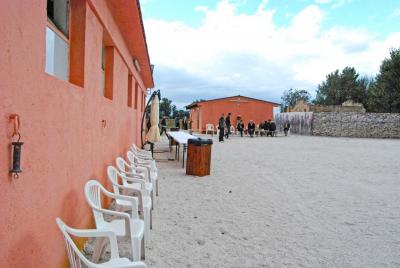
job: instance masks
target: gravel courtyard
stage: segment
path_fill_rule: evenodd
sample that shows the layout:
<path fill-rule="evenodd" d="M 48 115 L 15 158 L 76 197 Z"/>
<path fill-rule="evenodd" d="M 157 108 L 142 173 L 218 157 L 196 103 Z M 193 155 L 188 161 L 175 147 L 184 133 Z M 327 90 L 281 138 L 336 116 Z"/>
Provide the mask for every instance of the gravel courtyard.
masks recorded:
<path fill-rule="evenodd" d="M 212 175 L 205 177 L 186 176 L 181 164 L 176 162 L 159 162 L 160 192 L 153 215 L 154 220 L 150 247 L 147 251 L 146 263 L 151 267 L 366 267 L 400 267 L 400 140 L 333 138 L 296 136 L 267 138 L 243 138 L 235 137 L 223 143 L 218 143 L 214 135 L 212 159 Z"/>

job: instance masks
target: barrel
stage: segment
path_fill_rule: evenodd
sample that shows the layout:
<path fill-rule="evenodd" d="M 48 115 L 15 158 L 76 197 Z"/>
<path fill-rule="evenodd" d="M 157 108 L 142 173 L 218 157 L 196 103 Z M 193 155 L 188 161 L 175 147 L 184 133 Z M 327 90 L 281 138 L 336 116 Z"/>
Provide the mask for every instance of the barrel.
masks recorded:
<path fill-rule="evenodd" d="M 211 161 L 211 149 L 213 141 L 210 139 L 202 139 L 189 139 L 188 142 L 187 154 L 186 173 L 187 175 L 204 176 L 210 175 Z"/>

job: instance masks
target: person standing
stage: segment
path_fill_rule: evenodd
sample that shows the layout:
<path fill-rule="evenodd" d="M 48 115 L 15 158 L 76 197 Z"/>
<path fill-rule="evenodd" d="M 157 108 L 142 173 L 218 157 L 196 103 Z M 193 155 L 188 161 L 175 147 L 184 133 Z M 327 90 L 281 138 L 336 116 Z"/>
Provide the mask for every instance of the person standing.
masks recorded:
<path fill-rule="evenodd" d="M 244 124 L 241 119 L 238 120 L 237 129 L 240 134 L 242 138 L 243 137 L 244 125 Z"/>
<path fill-rule="evenodd" d="M 272 137 L 276 136 L 276 125 L 274 121 L 271 121 L 270 126 L 271 135 Z"/>
<path fill-rule="evenodd" d="M 219 133 L 219 142 L 223 142 L 224 141 L 224 137 L 225 125 L 226 127 L 224 115 L 223 113 L 219 119 L 218 125 Z"/>
<path fill-rule="evenodd" d="M 288 132 L 290 128 L 290 122 L 288 121 L 286 121 L 283 126 L 285 135 L 286 137 L 288 134 Z"/>
<path fill-rule="evenodd" d="M 229 134 L 232 134 L 230 133 L 231 129 L 231 124 L 230 119 L 231 113 L 228 113 L 227 117 L 225 119 L 225 124 L 227 129 L 226 134 L 226 138 L 229 139 Z"/>
<path fill-rule="evenodd" d="M 183 121 L 183 128 L 184 130 L 188 130 L 188 121 L 187 116 L 184 116 Z"/>
<path fill-rule="evenodd" d="M 265 135 L 264 122 L 262 122 L 259 124 L 259 128 L 260 136 L 264 136 Z"/>
<path fill-rule="evenodd" d="M 175 120 L 175 127 L 179 129 L 180 129 L 180 121 L 179 117 L 176 117 Z"/>
<path fill-rule="evenodd" d="M 166 133 L 167 128 L 166 119 L 164 116 L 161 121 L 161 126 L 160 137 L 164 132 Z"/>
<path fill-rule="evenodd" d="M 255 126 L 256 128 L 254 121 L 252 120 L 250 120 L 248 124 L 248 132 L 251 138 L 253 138 L 255 130 Z"/>
<path fill-rule="evenodd" d="M 270 122 L 269 121 L 265 121 L 264 126 L 264 128 L 266 136 L 270 135 L 269 134 L 270 128 Z"/>

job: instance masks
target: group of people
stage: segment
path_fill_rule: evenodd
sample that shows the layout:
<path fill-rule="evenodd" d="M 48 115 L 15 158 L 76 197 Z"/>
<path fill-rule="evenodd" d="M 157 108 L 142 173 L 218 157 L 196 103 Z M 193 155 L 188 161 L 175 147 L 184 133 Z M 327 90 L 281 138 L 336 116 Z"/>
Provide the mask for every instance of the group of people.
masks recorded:
<path fill-rule="evenodd" d="M 258 125 L 259 131 L 260 136 L 271 136 L 271 137 L 275 136 L 276 130 L 276 125 L 274 121 L 270 120 L 264 122 L 262 122 Z M 248 135 L 249 133 L 250 137 L 254 137 L 256 129 L 256 125 L 253 120 L 250 120 L 247 127 Z M 237 129 L 242 137 L 243 137 L 244 125 L 243 123 L 240 119 L 238 122 Z"/>
<path fill-rule="evenodd" d="M 184 130 L 188 130 L 189 123 L 190 123 L 187 117 L 185 116 L 181 119 L 178 117 L 175 118 L 175 128 L 180 129 L 181 127 L 181 120 L 182 122 L 182 129 Z M 166 119 L 169 117 L 163 116 L 160 123 L 161 126 L 160 131 L 160 135 L 167 132 L 167 123 Z"/>
<path fill-rule="evenodd" d="M 231 113 L 227 113 L 229 114 L 225 117 L 223 113 L 218 121 L 219 137 L 219 141 L 222 142 L 224 141 L 224 137 L 228 139 L 231 134 Z M 276 130 L 276 126 L 275 122 L 271 120 L 264 121 L 259 124 L 259 130 L 260 136 L 271 136 L 271 137 L 275 136 Z M 256 130 L 256 123 L 251 119 L 247 125 L 247 131 L 250 137 L 254 137 Z M 237 121 L 236 129 L 242 138 L 243 134 L 246 130 L 244 122 L 239 118 Z M 288 127 L 285 131 L 285 135 L 287 135 L 287 132 L 290 127 L 290 123 Z"/>

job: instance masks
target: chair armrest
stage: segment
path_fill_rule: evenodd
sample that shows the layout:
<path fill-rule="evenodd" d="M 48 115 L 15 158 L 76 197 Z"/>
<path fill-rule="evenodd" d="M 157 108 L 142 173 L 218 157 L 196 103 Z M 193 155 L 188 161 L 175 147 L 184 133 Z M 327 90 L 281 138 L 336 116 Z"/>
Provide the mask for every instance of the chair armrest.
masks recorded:
<path fill-rule="evenodd" d="M 141 188 L 144 189 L 145 189 L 145 187 L 146 181 L 144 179 L 138 178 L 127 176 L 121 174 L 122 176 L 120 177 L 124 180 L 128 182 L 135 183 L 139 183 L 141 184 Z"/>
<path fill-rule="evenodd" d="M 143 211 L 143 200 L 142 196 L 143 194 L 141 190 L 134 189 L 123 186 L 116 184 L 113 183 L 113 185 L 117 186 L 119 188 L 124 191 L 130 192 L 136 195 L 138 199 L 138 201 L 141 206 L 139 209 L 139 210 Z M 123 196 L 127 196 L 125 195 L 120 195 Z"/>
<path fill-rule="evenodd" d="M 136 165 L 136 170 L 137 174 L 143 176 L 145 179 L 150 180 L 148 170 L 150 169 L 147 167 L 145 167 L 141 165 Z"/>
<path fill-rule="evenodd" d="M 155 160 L 151 159 L 144 159 L 137 156 L 136 155 L 137 162 L 149 163 L 149 164 L 153 161 Z"/>
<path fill-rule="evenodd" d="M 124 171 L 123 174 L 127 177 L 142 179 L 144 180 L 145 178 L 142 174 L 130 172 L 128 171 Z M 131 168 L 133 169 L 132 166 Z"/>
<path fill-rule="evenodd" d="M 134 261 L 136 262 L 132 262 L 128 264 L 113 264 L 112 268 L 147 268 L 146 264 L 144 262 L 138 261 Z M 103 267 L 102 265 L 101 267 Z"/>
<path fill-rule="evenodd" d="M 142 152 L 137 152 L 136 156 L 146 159 L 151 160 L 153 160 L 153 158 L 151 154 L 151 152 L 149 152 L 150 154 Z"/>
<path fill-rule="evenodd" d="M 100 208 L 92 207 L 93 209 L 94 210 L 101 213 L 110 215 L 115 217 L 122 218 L 125 222 L 125 227 L 126 235 L 130 234 L 131 232 L 131 218 L 128 213 L 116 211 Z"/>
<path fill-rule="evenodd" d="M 143 169 L 146 169 L 148 178 L 151 180 L 151 164 L 145 164 L 139 163 L 135 163 L 137 167 L 138 167 L 142 168 L 142 172 L 144 171 Z"/>
<path fill-rule="evenodd" d="M 118 199 L 121 200 L 127 201 L 131 203 L 132 209 L 133 211 L 133 209 L 137 210 L 138 208 L 138 200 L 134 197 L 124 195 L 116 194 L 108 192 L 102 191 L 104 195 L 105 195 L 116 200 Z M 125 187 L 122 188 L 126 189 Z"/>
<path fill-rule="evenodd" d="M 68 232 L 77 237 L 93 238 L 104 237 L 108 238 L 109 242 L 110 242 L 111 254 L 111 258 L 119 258 L 119 253 L 116 235 L 113 231 L 109 230 L 109 231 L 105 230 L 89 229 L 77 229 L 69 227 Z"/>

